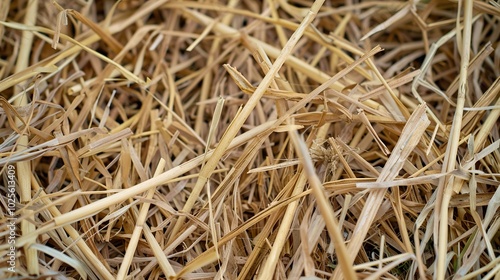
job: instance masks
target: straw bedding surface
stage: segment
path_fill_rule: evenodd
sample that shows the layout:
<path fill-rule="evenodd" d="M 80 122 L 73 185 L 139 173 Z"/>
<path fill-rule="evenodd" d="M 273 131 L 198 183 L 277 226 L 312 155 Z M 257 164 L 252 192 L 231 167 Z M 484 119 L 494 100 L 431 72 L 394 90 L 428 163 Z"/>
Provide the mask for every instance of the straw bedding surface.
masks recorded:
<path fill-rule="evenodd" d="M 499 205 L 500 153 L 499 121 L 500 109 L 500 5 L 494 1 L 245 1 L 60 1 L 13 0 L 0 3 L 0 99 L 1 209 L 0 278 L 25 279 L 391 279 L 500 279 Z"/>

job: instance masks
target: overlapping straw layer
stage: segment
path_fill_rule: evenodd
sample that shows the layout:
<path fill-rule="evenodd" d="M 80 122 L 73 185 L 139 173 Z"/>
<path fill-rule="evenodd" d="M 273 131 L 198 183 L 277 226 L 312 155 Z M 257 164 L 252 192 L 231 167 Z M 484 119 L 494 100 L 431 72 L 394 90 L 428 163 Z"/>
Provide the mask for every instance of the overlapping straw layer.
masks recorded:
<path fill-rule="evenodd" d="M 500 183 L 499 120 L 500 112 L 500 5 L 493 1 L 235 1 L 53 1 L 19 0 L 0 3 L 0 111 L 1 222 L 0 278 L 25 279 L 50 279 L 300 279 L 500 279 Z"/>

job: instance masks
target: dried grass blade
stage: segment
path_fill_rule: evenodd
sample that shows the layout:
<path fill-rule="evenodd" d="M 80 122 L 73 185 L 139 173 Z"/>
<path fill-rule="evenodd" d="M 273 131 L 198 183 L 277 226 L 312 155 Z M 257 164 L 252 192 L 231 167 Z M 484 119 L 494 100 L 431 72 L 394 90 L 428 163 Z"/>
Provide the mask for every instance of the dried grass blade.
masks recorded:
<path fill-rule="evenodd" d="M 425 113 L 427 106 L 424 104 L 418 106 L 409 119 L 400 136 L 398 141 L 377 180 L 378 183 L 391 180 L 395 178 L 402 167 L 406 159 L 417 145 L 425 132 L 426 128 L 430 123 Z M 382 202 L 386 189 L 380 190 L 373 190 L 369 194 L 353 233 L 353 237 L 347 247 L 350 260 L 352 262 L 357 254 L 379 208 Z"/>
<path fill-rule="evenodd" d="M 336 216 L 330 204 L 329 203 L 323 187 L 314 169 L 310 155 L 306 145 L 299 137 L 298 133 L 294 131 L 295 132 L 290 132 L 293 143 L 298 153 L 304 169 L 306 173 L 314 195 L 317 201 L 321 213 L 325 221 L 328 232 L 334 243 L 337 250 L 337 254 L 342 272 L 346 279 L 357 279 L 357 277 L 352 266 L 340 229 Z"/>
<path fill-rule="evenodd" d="M 80 42 L 64 34 L 60 34 L 61 38 L 69 41 L 106 62 L 112 65 L 121 72 L 124 77 L 131 81 L 136 83 L 140 85 L 146 85 L 146 82 L 141 79 L 132 73 L 116 62 L 92 49 Z M 8 27 L 15 29 L 26 31 L 32 31 L 41 32 L 54 35 L 56 33 L 54 31 L 47 28 L 35 26 L 29 26 L 17 23 L 0 22 L 2 24 Z"/>
<path fill-rule="evenodd" d="M 457 101 L 457 105 L 446 151 L 442 169 L 443 172 L 449 172 L 455 170 L 458 150 L 458 144 L 460 140 L 460 130 L 463 118 L 463 110 L 468 89 L 467 73 L 469 64 L 471 41 L 473 0 L 466 0 L 464 3 L 464 24 L 463 35 L 460 47 L 461 51 L 460 76 L 460 80 Z M 436 276 L 439 278 L 444 278 L 446 273 L 446 260 L 444 256 L 446 256 L 448 241 L 448 207 L 452 193 L 454 184 L 461 185 L 460 179 L 454 182 L 453 177 L 449 179 L 445 177 L 440 180 L 438 188 L 439 189 L 436 208 L 435 228 L 439 222 L 438 239 L 437 238 L 438 251 L 438 258 L 436 264 Z M 457 26 L 459 23 L 459 15 L 457 15 Z"/>
<path fill-rule="evenodd" d="M 377 144 L 382 151 L 385 155 L 389 155 L 391 153 L 390 152 L 383 142 L 379 137 L 376 131 L 371 124 L 366 115 L 362 109 L 358 109 L 358 115 L 360 120 L 366 127 L 371 136 L 374 138 Z"/>

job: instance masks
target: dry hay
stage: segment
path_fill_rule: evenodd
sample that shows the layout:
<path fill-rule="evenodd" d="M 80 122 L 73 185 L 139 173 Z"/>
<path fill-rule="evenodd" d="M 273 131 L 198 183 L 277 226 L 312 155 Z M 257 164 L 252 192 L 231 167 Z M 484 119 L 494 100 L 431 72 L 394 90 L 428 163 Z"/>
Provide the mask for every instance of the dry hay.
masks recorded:
<path fill-rule="evenodd" d="M 493 1 L 313 1 L 122 1 L 32 1 L 1 1 L 0 13 L 1 63 L 0 164 L 2 168 L 0 278 L 27 279 L 36 274 L 41 279 L 289 279 L 431 279 L 500 279 L 499 205 L 500 27 L 500 5 Z M 8 263 L 15 252 L 15 266 Z"/>

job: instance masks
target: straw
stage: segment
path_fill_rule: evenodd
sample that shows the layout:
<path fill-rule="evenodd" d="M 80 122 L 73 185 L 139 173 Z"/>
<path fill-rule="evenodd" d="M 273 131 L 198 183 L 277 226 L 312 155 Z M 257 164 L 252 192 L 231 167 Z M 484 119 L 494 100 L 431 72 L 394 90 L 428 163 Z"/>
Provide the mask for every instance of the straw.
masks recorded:
<path fill-rule="evenodd" d="M 496 279 L 500 260 L 496 255 L 499 246 L 500 98 L 499 5 L 493 1 L 165 1 L 37 1 L 19 0 L 0 3 L 0 221 L 0 279 L 29 278 L 110 279 L 431 279 Z"/>

